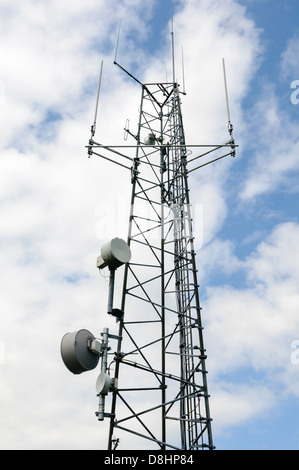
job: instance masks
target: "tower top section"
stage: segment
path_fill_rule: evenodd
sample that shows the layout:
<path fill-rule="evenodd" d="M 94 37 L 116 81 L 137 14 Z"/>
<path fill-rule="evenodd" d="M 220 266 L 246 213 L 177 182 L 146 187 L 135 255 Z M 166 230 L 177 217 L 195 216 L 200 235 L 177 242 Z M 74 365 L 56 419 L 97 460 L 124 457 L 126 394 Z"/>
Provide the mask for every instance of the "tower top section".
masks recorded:
<path fill-rule="evenodd" d="M 125 142 L 123 145 L 103 144 L 94 140 L 97 120 L 100 93 L 103 69 L 103 62 L 102 60 L 100 70 L 95 110 L 94 121 L 91 127 L 91 136 L 88 147 L 88 156 L 95 155 L 112 162 L 133 173 L 136 165 L 133 157 L 129 156 L 127 149 L 152 147 L 152 149 L 162 149 L 164 152 L 166 144 L 168 149 L 178 147 L 182 143 L 167 141 L 162 137 L 157 138 L 157 132 L 153 129 L 142 141 L 139 130 L 135 134 L 130 130 L 128 118 L 126 121 L 124 129 L 124 138 Z M 185 94 L 184 64 L 183 53 L 182 57 L 183 81 L 183 90 L 181 91 L 179 85 L 176 80 L 175 63 L 175 48 L 173 20 L 171 26 L 172 72 L 172 82 L 167 81 L 156 83 L 143 83 L 124 67 L 119 63 L 117 58 L 121 27 L 121 22 L 120 22 L 114 59 L 114 64 L 128 76 L 142 87 L 144 96 L 146 96 L 146 101 L 151 103 L 152 106 L 157 107 L 158 112 L 162 113 L 170 107 L 176 100 L 178 106 L 181 107 L 180 94 Z M 225 99 L 227 112 L 229 140 L 223 143 L 190 144 L 184 141 L 183 145 L 188 162 L 188 167 L 187 174 L 196 170 L 228 156 L 235 157 L 236 148 L 239 146 L 235 144 L 233 133 L 233 127 L 230 114 L 227 82 L 224 58 L 222 60 L 224 83 Z M 127 140 L 129 136 L 133 138 L 133 143 L 127 145 Z M 194 156 L 195 151 L 199 154 Z"/>

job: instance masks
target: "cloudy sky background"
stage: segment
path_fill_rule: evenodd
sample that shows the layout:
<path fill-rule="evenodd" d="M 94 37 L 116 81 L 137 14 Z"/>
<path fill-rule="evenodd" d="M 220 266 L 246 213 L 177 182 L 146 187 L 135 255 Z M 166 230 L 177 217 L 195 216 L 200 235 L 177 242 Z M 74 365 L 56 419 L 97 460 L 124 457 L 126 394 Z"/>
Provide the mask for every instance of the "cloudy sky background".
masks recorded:
<path fill-rule="evenodd" d="M 236 158 L 224 159 L 190 175 L 191 198 L 195 215 L 204 213 L 195 223 L 197 239 L 197 260 L 200 278 L 214 440 L 217 449 L 299 449 L 299 371 L 299 228 L 298 211 L 299 129 L 298 124 L 299 102 L 299 46 L 298 5 L 295 0 L 162 0 L 85 0 L 23 0 L 0 0 L 0 103 L 1 107 L 0 160 L 0 258 L 1 262 L 0 279 L 0 448 L 5 449 L 106 449 L 107 423 L 98 423 L 93 413 L 98 409 L 95 388 L 97 370 L 76 377 L 69 373 L 60 359 L 60 340 L 66 332 L 86 327 L 98 336 L 104 326 L 115 330 L 115 323 L 106 317 L 107 280 L 97 272 L 95 265 L 102 243 L 114 235 L 126 238 L 128 205 L 131 188 L 129 174 L 121 168 L 95 157 L 88 159 L 86 150 L 93 118 L 100 61 L 104 59 L 104 67 L 96 139 L 105 144 L 123 143 L 123 129 L 126 119 L 130 119 L 132 132 L 137 122 L 140 99 L 140 87 L 112 65 L 120 17 L 122 24 L 118 61 L 142 81 L 164 81 L 171 73 L 170 24 L 174 17 L 177 75 L 181 82 L 180 51 L 184 49 L 186 92 L 182 105 L 186 139 L 189 144 L 220 144 L 228 139 L 221 58 L 225 57 L 234 135 L 239 145 Z"/>

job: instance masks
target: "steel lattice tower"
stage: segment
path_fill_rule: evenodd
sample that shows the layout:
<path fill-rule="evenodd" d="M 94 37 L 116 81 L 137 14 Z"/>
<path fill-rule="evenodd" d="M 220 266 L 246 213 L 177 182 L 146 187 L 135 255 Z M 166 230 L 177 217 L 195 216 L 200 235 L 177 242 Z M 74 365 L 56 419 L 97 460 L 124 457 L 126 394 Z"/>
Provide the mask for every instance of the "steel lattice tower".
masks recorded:
<path fill-rule="evenodd" d="M 86 329 L 65 336 L 62 354 L 67 367 L 76 374 L 94 368 L 101 357 L 101 373 L 97 387 L 99 399 L 98 420 L 109 420 L 108 450 L 122 449 L 128 435 L 136 437 L 135 448 L 169 450 L 196 450 L 213 449 L 205 350 L 194 244 L 193 225 L 188 183 L 189 172 L 229 155 L 235 156 L 235 144 L 233 139 L 227 99 L 229 141 L 221 145 L 187 145 L 185 141 L 179 86 L 175 81 L 163 83 L 142 83 L 115 62 L 123 70 L 141 86 L 141 97 L 137 133 L 133 134 L 126 123 L 125 138 L 131 137 L 134 141 L 132 145 L 115 146 L 99 144 L 94 139 L 102 68 L 100 76 L 94 125 L 88 147 L 88 154 L 100 156 L 130 170 L 132 188 L 127 243 L 131 256 L 122 269 L 123 278 L 120 308 L 114 308 L 114 291 L 115 269 L 109 266 L 110 276 L 107 313 L 115 317 L 119 330 L 112 336 L 106 327 L 103 331 L 101 344 Z M 190 147 L 200 148 L 205 146 L 204 152 L 193 158 L 188 158 Z M 190 169 L 190 164 L 200 158 L 209 158 L 215 152 L 215 158 Z M 127 156 L 127 148 L 134 149 L 135 156 Z M 81 360 L 82 354 L 87 361 L 84 365 Z M 100 256 L 99 269 L 104 260 Z"/>
<path fill-rule="evenodd" d="M 119 326 L 116 351 L 106 371 L 113 379 L 111 411 L 107 413 L 99 412 L 101 418 L 110 418 L 108 449 L 117 448 L 122 433 L 129 433 L 154 443 L 154 448 L 166 450 L 177 449 L 188 450 L 213 449 L 205 351 L 202 325 L 188 183 L 188 173 L 211 162 L 211 160 L 189 171 L 181 107 L 181 94 L 177 83 L 142 83 L 130 74 L 141 85 L 141 101 L 139 111 L 139 122 L 136 135 L 125 129 L 126 139 L 129 135 L 134 138 L 135 156 L 132 160 L 131 174 L 132 192 L 127 243 L 132 251 L 132 259 L 125 265 L 120 309 L 108 308 L 108 313 L 114 315 Z M 88 147 L 90 155 L 95 154 L 111 160 L 104 151 L 121 157 L 130 158 L 112 147 L 95 143 L 93 133 Z M 223 145 L 199 146 L 211 148 L 192 160 L 205 156 L 224 147 L 230 147 L 229 152 L 216 157 L 212 161 L 235 154 L 232 127 L 229 120 L 230 141 Z"/>
<path fill-rule="evenodd" d="M 136 153 L 132 173 L 132 187 L 131 210 L 127 243 L 132 251 L 132 260 L 125 266 L 121 311 L 125 312 L 123 318 L 119 319 L 119 338 L 117 352 L 115 356 L 115 374 L 119 387 L 113 391 L 109 443 L 111 449 L 113 433 L 120 428 L 156 442 L 161 449 L 198 449 L 204 447 L 213 448 L 205 361 L 206 357 L 203 340 L 189 198 L 186 151 L 179 93 L 177 84 L 158 83 L 142 85 L 142 91 Z M 121 374 L 130 378 L 124 390 L 122 385 Z M 171 437 L 168 432 L 168 427 L 172 429 L 178 425 L 177 433 Z M 117 401 L 124 403 L 122 413 L 118 414 Z M 148 136 L 148 146 L 142 145 L 141 136 Z M 156 425 L 160 415 L 160 430 Z M 149 394 L 151 399 L 146 406 Z"/>
<path fill-rule="evenodd" d="M 186 151 L 179 93 L 177 83 L 142 84 L 142 91 L 136 153 L 132 173 L 132 191 L 128 238 L 127 242 L 132 251 L 132 259 L 125 267 L 121 310 L 125 316 L 119 319 L 119 339 L 115 360 L 115 376 L 119 387 L 113 391 L 109 443 L 111 449 L 113 435 L 119 428 L 155 442 L 161 449 L 194 449 L 213 448 L 205 361 L 206 357 L 203 340 L 189 196 Z M 148 146 L 142 144 L 141 137 L 148 136 Z M 129 378 L 124 389 L 122 375 Z M 123 402 L 122 410 L 118 411 L 117 402 Z"/>

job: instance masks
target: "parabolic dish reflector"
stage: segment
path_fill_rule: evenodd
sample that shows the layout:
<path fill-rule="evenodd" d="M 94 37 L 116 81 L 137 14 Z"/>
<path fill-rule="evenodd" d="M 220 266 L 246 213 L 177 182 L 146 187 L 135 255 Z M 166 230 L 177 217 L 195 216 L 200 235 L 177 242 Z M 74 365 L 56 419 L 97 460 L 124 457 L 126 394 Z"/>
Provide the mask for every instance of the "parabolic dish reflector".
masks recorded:
<path fill-rule="evenodd" d="M 91 332 L 85 329 L 84 329 L 70 333 L 68 333 L 62 338 L 61 345 L 61 354 L 63 361 L 65 365 L 72 373 L 77 374 L 94 369 L 97 365 L 99 361 L 99 355 L 92 352 L 89 348 L 89 344 L 95 339 Z"/>

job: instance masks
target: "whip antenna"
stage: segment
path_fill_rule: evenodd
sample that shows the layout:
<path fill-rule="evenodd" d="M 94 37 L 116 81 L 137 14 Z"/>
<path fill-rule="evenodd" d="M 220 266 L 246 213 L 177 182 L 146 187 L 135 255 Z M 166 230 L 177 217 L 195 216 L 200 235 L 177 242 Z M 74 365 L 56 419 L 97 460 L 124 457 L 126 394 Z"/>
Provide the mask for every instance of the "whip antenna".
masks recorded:
<path fill-rule="evenodd" d="M 226 75 L 225 62 L 224 57 L 222 60 L 223 67 L 224 83 L 225 90 L 226 104 L 227 109 L 228 125 L 228 129 L 230 134 L 232 134 L 233 127 L 231 123 L 230 116 L 229 101 L 228 96 L 228 92 Z"/>
<path fill-rule="evenodd" d="M 233 126 L 230 119 L 230 114 L 229 103 L 228 94 L 227 83 L 225 65 L 225 61 L 223 57 L 222 61 L 223 65 L 224 83 L 225 90 L 226 104 L 227 109 L 228 125 L 228 130 L 231 138 L 230 142 L 232 151 L 231 154 L 234 158 L 235 156 L 235 146 L 236 148 L 235 142 L 233 136 Z"/>
<path fill-rule="evenodd" d="M 121 26 L 121 18 L 120 20 L 118 34 L 116 47 L 115 54 L 114 63 L 116 63 L 118 49 L 120 36 Z"/>
<path fill-rule="evenodd" d="M 173 83 L 175 83 L 175 58 L 174 41 L 174 32 L 173 21 L 173 17 L 172 20 L 172 29 L 171 33 L 172 39 L 172 61 L 173 77 Z"/>
<path fill-rule="evenodd" d="M 95 111 L 94 120 L 94 122 L 91 128 L 91 136 L 93 137 L 95 133 L 97 116 L 98 110 L 98 105 L 100 92 L 102 76 L 103 64 L 103 59 L 101 62 L 101 66 L 99 78 L 97 94 Z"/>
<path fill-rule="evenodd" d="M 185 78 L 184 63 L 184 57 L 183 46 L 182 49 L 182 68 L 183 84 L 183 93 L 185 96 L 186 92 L 185 83 Z"/>

